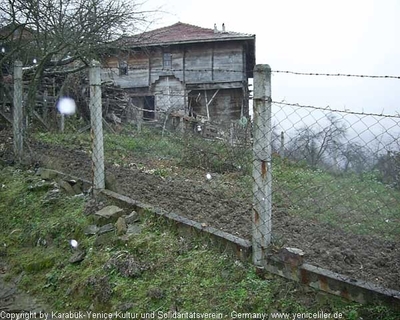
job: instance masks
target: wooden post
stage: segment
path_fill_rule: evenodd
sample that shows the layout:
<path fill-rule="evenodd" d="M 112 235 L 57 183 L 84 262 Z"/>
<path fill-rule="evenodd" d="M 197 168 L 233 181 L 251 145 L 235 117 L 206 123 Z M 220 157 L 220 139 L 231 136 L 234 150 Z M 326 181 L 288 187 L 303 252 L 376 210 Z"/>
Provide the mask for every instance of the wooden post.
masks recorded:
<path fill-rule="evenodd" d="M 207 90 L 204 91 L 205 97 L 206 108 L 207 120 L 210 120 L 209 107 L 209 105 L 207 95 Z"/>
<path fill-rule="evenodd" d="M 14 154 L 17 161 L 21 161 L 23 154 L 23 102 L 22 95 L 23 97 L 22 76 L 22 61 L 15 61 L 14 68 L 14 87 L 13 110 L 13 128 L 14 150 Z"/>
<path fill-rule="evenodd" d="M 91 125 L 92 147 L 92 171 L 93 175 L 92 177 L 94 194 L 101 189 L 105 188 L 104 158 L 103 132 L 102 123 L 102 109 L 101 88 L 100 67 L 100 63 L 96 61 L 93 61 L 89 70 L 90 94 L 90 103 Z"/>
<path fill-rule="evenodd" d="M 272 129 L 271 122 L 271 70 L 269 65 L 256 65 L 254 71 L 254 100 L 253 104 L 254 112 L 254 121 L 253 168 L 253 199 L 252 222 L 252 239 L 253 263 L 258 267 L 263 267 L 265 264 L 266 252 L 267 248 L 271 241 L 271 211 L 272 207 L 271 186 L 272 179 L 271 170 L 271 133 Z"/>

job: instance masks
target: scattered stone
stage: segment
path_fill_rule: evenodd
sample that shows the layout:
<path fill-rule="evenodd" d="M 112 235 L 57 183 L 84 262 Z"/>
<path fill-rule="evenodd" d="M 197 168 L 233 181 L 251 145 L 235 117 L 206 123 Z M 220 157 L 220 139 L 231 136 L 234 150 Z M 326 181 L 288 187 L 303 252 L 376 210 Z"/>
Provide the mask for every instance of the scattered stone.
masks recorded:
<path fill-rule="evenodd" d="M 71 264 L 78 263 L 84 260 L 86 253 L 83 251 L 79 250 L 77 251 L 73 254 L 69 260 L 69 261 Z"/>
<path fill-rule="evenodd" d="M 115 227 L 117 231 L 117 235 L 120 235 L 118 236 L 125 234 L 127 231 L 127 225 L 124 217 L 119 217 L 115 225 Z"/>
<path fill-rule="evenodd" d="M 134 224 L 128 225 L 128 228 L 126 233 L 128 234 L 126 235 L 139 235 L 141 233 L 142 229 L 141 225 L 136 223 Z"/>
<path fill-rule="evenodd" d="M 302 265 L 303 263 L 304 257 L 304 253 L 301 249 L 286 247 L 287 248 L 282 248 L 277 255 L 277 258 L 283 262 L 289 264 L 293 267 Z"/>
<path fill-rule="evenodd" d="M 123 242 L 127 242 L 133 236 L 139 235 L 141 233 L 142 229 L 141 225 L 137 223 L 133 224 L 127 225 L 127 229 L 126 234 L 122 235 L 117 238 Z"/>
<path fill-rule="evenodd" d="M 101 223 L 108 222 L 106 223 L 111 223 L 111 222 L 115 223 L 119 217 L 123 216 L 123 209 L 120 208 L 114 205 L 109 206 L 105 207 L 104 208 L 96 212 L 94 215 L 98 220 Z"/>
<path fill-rule="evenodd" d="M 99 228 L 97 232 L 99 235 L 103 235 L 102 234 L 114 231 L 115 229 L 114 225 L 112 223 L 108 223 L 110 224 L 107 224 Z"/>
<path fill-rule="evenodd" d="M 75 195 L 75 192 L 69 183 L 64 180 L 59 180 L 58 183 L 60 185 L 61 189 L 63 189 L 67 194 L 71 196 Z"/>
<path fill-rule="evenodd" d="M 82 187 L 82 183 L 78 183 L 80 182 L 76 183 L 72 185 L 72 189 L 74 190 L 75 194 L 82 194 L 83 192 Z"/>
<path fill-rule="evenodd" d="M 98 230 L 99 232 L 99 227 L 95 225 L 90 225 L 86 227 L 84 231 L 84 234 L 88 236 L 97 234 Z"/>
<path fill-rule="evenodd" d="M 37 171 L 37 174 L 41 176 L 42 179 L 47 180 L 52 180 L 56 179 L 58 174 L 54 171 L 49 169 L 41 168 L 40 167 Z"/>
<path fill-rule="evenodd" d="M 140 216 L 139 215 L 136 211 L 132 211 L 129 215 L 125 217 L 125 221 L 127 225 L 129 225 L 139 221 L 140 220 Z"/>

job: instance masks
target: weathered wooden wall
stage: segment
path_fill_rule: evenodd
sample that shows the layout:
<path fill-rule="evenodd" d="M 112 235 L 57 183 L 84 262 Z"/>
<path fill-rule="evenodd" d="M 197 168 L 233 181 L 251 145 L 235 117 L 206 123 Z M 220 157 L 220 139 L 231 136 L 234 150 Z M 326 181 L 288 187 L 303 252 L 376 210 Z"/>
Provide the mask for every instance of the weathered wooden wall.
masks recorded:
<path fill-rule="evenodd" d="M 110 57 L 106 60 L 102 69 L 101 76 L 103 82 L 107 81 L 111 81 L 116 85 L 122 88 L 144 87 L 149 85 L 149 72 L 150 64 L 149 58 L 147 54 L 143 52 L 137 52 L 131 54 L 127 56 L 122 56 L 118 57 L 114 56 Z M 124 61 L 126 61 L 128 66 L 128 71 L 127 75 L 120 75 L 119 64 Z"/>
<path fill-rule="evenodd" d="M 215 84 L 223 82 L 237 82 L 236 86 L 239 86 L 242 81 L 247 81 L 245 73 L 245 62 L 243 45 L 239 42 L 222 42 L 220 43 L 210 43 L 186 45 L 159 48 L 155 48 L 145 52 L 139 52 L 133 53 L 128 56 L 110 57 L 105 60 L 102 75 L 102 81 L 113 81 L 117 85 L 124 88 L 131 88 L 148 86 L 154 84 L 162 76 L 172 75 L 186 84 Z M 167 69 L 163 68 L 163 53 L 170 53 L 172 56 L 172 65 L 171 69 Z M 128 75 L 119 75 L 119 63 L 125 60 L 128 64 Z"/>

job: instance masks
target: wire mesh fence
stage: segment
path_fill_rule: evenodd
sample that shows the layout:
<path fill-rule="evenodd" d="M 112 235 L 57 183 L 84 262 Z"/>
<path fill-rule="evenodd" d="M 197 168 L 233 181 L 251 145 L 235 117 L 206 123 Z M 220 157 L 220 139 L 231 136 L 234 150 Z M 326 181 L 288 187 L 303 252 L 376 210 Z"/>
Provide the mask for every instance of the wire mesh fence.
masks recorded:
<path fill-rule="evenodd" d="M 258 65 L 254 73 L 254 99 L 249 99 L 254 111 L 252 115 L 236 111 L 224 121 L 214 121 L 215 115 L 211 101 L 221 93 L 216 90 L 208 92 L 208 96 L 175 91 L 168 86 L 160 88 L 154 97 L 146 96 L 140 98 L 126 90 L 102 84 L 100 80 L 100 66 L 91 65 L 89 75 L 80 86 L 80 95 L 74 95 L 78 113 L 62 116 L 57 108 L 61 97 L 69 93 L 64 85 L 64 90 L 40 90 L 40 105 L 37 100 L 32 111 L 24 111 L 25 143 L 33 161 L 40 165 L 54 168 L 91 181 L 93 190 L 105 188 L 122 193 L 137 200 L 155 205 L 232 234 L 253 240 L 253 261 L 257 266 L 267 263 L 269 252 L 288 245 L 305 251 L 307 262 L 355 278 L 359 278 L 395 289 L 400 289 L 400 253 L 398 249 L 400 238 L 400 196 L 399 119 L 397 115 L 368 114 L 360 112 L 333 110 L 271 100 L 270 69 Z M 21 134 L 16 124 L 14 128 L 14 143 Z M 239 99 L 235 98 L 235 106 L 243 102 Z M 70 86 L 76 78 L 68 78 Z"/>
<path fill-rule="evenodd" d="M 400 224 L 398 177 L 398 149 L 399 117 L 391 116 L 358 114 L 316 109 L 309 107 L 273 103 L 273 141 L 272 145 L 273 171 L 273 230 L 278 244 L 284 243 L 303 249 L 309 262 L 353 278 L 362 279 L 398 289 L 400 256 L 398 250 Z"/>

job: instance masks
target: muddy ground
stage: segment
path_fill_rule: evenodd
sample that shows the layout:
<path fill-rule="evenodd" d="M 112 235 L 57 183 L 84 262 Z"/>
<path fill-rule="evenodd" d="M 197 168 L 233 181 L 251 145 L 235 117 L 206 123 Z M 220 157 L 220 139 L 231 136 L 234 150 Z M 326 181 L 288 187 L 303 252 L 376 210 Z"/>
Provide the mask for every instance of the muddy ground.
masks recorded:
<path fill-rule="evenodd" d="M 376 238 L 346 233 L 342 230 L 314 221 L 306 220 L 288 215 L 283 208 L 273 208 L 273 238 L 276 245 L 300 248 L 306 253 L 306 262 L 336 272 L 343 274 L 351 278 L 369 281 L 387 288 L 400 290 L 400 248 L 397 242 L 383 241 Z M 118 186 L 119 192 L 136 200 L 156 206 L 241 237 L 250 239 L 250 230 L 251 204 L 234 198 L 227 199 L 219 189 L 205 180 L 199 180 L 195 175 L 192 179 L 178 175 L 165 178 L 146 172 L 134 165 L 130 168 L 124 168 L 113 165 L 106 165 L 106 171 L 114 176 Z M 83 150 L 71 150 L 58 146 L 51 146 L 40 143 L 30 143 L 32 162 L 91 180 L 91 163 L 88 154 Z M 12 164 L 11 156 L 3 146 L 3 151 L 0 150 L 0 159 L 6 160 L 6 164 Z M 5 134 L 0 132 L 0 143 L 12 144 L 12 140 L 8 140 Z"/>

